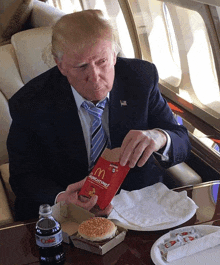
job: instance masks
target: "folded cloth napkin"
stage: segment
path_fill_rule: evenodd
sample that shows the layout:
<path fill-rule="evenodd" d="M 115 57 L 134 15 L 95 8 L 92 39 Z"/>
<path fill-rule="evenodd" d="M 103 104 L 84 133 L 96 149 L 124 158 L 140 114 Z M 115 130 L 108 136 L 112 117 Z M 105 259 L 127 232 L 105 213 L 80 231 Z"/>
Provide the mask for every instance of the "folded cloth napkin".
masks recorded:
<path fill-rule="evenodd" d="M 184 257 L 188 257 L 188 256 L 196 253 L 216 246 L 220 244 L 220 230 L 216 231 L 218 232 L 213 232 L 202 237 L 189 242 L 184 245 L 181 246 L 172 250 L 168 251 L 166 260 L 167 262 L 171 262 Z"/>
<path fill-rule="evenodd" d="M 108 218 L 111 219 L 116 219 L 124 224 L 140 227 L 138 228 L 146 228 L 144 227 L 159 225 L 172 222 L 176 222 L 185 217 L 189 214 L 195 211 L 198 207 L 187 195 L 186 191 L 178 192 L 173 191 L 168 189 L 163 183 L 157 183 L 153 185 L 139 190 L 135 190 L 130 192 L 122 190 L 119 194 L 115 196 L 111 202 L 114 208 Z"/>

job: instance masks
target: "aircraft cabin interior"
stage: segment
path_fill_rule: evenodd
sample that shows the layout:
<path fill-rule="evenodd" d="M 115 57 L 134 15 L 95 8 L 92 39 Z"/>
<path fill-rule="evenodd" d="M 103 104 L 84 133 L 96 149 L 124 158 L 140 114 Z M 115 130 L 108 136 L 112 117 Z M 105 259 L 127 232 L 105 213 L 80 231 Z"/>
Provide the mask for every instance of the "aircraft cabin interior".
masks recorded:
<path fill-rule="evenodd" d="M 14 219 L 13 212 L 13 205 L 15 197 L 9 183 L 9 164 L 6 143 L 11 121 L 8 105 L 8 100 L 25 84 L 35 77 L 53 67 L 55 63 L 51 51 L 51 27 L 64 15 L 73 12 L 90 9 L 100 9 L 106 18 L 110 20 L 117 35 L 118 56 L 130 58 L 137 58 L 152 62 L 156 65 L 159 75 L 159 87 L 163 96 L 172 110 L 178 123 L 184 125 L 188 130 L 192 148 L 190 156 L 185 162 L 170 168 L 166 170 L 167 181 L 179 186 L 196 185 L 200 183 L 220 179 L 220 43 L 220 1 L 216 0 L 43 0 L 0 0 L 0 7 L 0 224 L 12 223 Z"/>

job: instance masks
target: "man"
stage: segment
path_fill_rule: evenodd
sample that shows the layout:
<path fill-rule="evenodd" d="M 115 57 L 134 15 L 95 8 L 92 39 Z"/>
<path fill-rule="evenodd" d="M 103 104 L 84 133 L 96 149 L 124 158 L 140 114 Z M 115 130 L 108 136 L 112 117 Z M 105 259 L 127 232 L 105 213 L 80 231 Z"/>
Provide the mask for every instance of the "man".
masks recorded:
<path fill-rule="evenodd" d="M 156 156 L 161 166 L 168 167 L 184 161 L 190 150 L 189 140 L 185 127 L 178 125 L 173 116 L 171 111 L 159 92 L 157 71 L 153 64 L 141 60 L 120 58 L 116 57 L 114 36 L 112 28 L 97 10 L 88 10 L 67 15 L 61 18 L 53 28 L 52 45 L 52 50 L 57 66 L 32 80 L 16 93 L 9 101 L 10 112 L 13 120 L 8 139 L 8 145 L 10 168 L 10 183 L 16 195 L 15 211 L 17 221 L 37 216 L 39 205 L 45 203 L 52 204 L 63 200 L 67 203 L 73 203 L 92 211 L 98 215 L 109 214 L 111 210 L 111 204 L 103 212 L 96 209 L 97 196 L 93 196 L 90 200 L 86 201 L 77 196 L 79 191 L 101 152 L 98 150 L 103 143 L 102 150 L 106 145 L 110 148 L 121 147 L 120 165 L 128 164 L 131 168 L 121 187 L 127 190 L 139 189 L 162 180 L 162 173 L 156 165 L 152 153 Z M 95 133 L 100 133 L 99 147 L 95 148 L 94 137 Z M 96 112 L 97 108 L 100 113 L 99 121 L 90 110 Z M 96 120 L 99 128 L 93 128 Z M 96 158 L 92 157 L 97 150 Z"/>

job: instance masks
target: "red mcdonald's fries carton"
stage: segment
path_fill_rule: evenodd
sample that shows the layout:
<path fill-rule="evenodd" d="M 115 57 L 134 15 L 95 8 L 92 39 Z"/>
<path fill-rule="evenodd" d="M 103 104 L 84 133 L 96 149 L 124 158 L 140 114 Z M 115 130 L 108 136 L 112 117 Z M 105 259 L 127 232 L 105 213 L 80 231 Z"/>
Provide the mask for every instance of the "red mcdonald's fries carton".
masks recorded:
<path fill-rule="evenodd" d="M 85 183 L 79 193 L 79 194 L 90 198 L 90 197 L 94 195 L 98 195 L 98 199 L 97 204 L 101 210 L 106 208 L 109 204 L 121 185 L 130 169 L 128 165 L 122 167 L 119 162 L 120 152 L 120 148 L 116 148 L 111 150 L 106 148 L 103 152 L 99 159 L 87 178 Z"/>

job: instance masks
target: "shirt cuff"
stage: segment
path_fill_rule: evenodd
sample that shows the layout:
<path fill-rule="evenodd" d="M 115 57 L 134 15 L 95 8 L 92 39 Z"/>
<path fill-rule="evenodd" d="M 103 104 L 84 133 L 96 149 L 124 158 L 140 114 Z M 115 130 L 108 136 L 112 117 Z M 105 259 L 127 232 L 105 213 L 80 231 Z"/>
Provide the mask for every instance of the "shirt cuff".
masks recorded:
<path fill-rule="evenodd" d="M 63 192 L 58 193 L 55 199 L 54 204 L 58 203 L 57 202 L 57 199 L 59 195 L 65 192 L 66 191 L 61 191 Z"/>
<path fill-rule="evenodd" d="M 161 160 L 164 161 L 169 161 L 169 153 L 171 145 L 171 139 L 168 133 L 165 131 L 161 129 L 156 128 L 156 130 L 162 131 L 166 136 L 167 138 L 167 142 L 164 150 L 162 154 L 158 152 L 154 152 L 158 155 L 161 156 Z"/>

